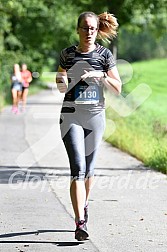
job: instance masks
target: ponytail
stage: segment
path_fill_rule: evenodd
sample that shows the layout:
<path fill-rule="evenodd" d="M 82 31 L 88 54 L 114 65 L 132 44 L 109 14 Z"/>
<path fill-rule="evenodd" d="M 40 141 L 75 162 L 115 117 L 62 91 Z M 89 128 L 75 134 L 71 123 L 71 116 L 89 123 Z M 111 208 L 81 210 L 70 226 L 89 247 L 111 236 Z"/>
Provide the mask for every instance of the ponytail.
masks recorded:
<path fill-rule="evenodd" d="M 117 20 L 114 16 L 113 14 L 110 14 L 106 12 L 103 13 L 98 15 L 99 21 L 99 27 L 98 34 L 98 38 L 103 40 L 104 41 L 108 41 L 116 37 L 117 35 L 117 29 L 119 25 L 118 24 Z"/>

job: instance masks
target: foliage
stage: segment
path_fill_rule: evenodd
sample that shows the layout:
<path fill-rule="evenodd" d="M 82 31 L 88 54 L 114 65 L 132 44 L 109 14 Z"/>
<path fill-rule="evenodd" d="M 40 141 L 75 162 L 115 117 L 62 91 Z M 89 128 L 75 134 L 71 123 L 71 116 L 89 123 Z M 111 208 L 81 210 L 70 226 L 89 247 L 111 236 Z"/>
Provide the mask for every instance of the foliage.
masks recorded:
<path fill-rule="evenodd" d="M 158 38 L 157 39 L 147 26 L 142 31 L 135 30 L 128 27 L 121 27 L 119 31 L 118 55 L 119 60 L 120 58 L 126 60 L 130 62 L 139 61 L 145 59 L 158 58 L 156 57 L 165 58 L 167 57 L 167 33 L 163 36 Z"/>
<path fill-rule="evenodd" d="M 10 96 L 10 75 L 12 71 L 14 63 L 20 63 L 24 62 L 27 63 L 29 69 L 33 72 L 42 72 L 43 66 L 51 63 L 50 58 L 54 58 L 56 60 L 59 51 L 70 42 L 76 40 L 76 35 L 70 32 L 72 28 L 74 31 L 77 6 L 70 5 L 72 4 L 63 0 L 59 2 L 56 0 L 2 0 L 0 3 L 0 69 L 1 75 L 0 79 L 1 103 L 3 104 L 3 100 Z"/>
<path fill-rule="evenodd" d="M 161 35 L 166 31 L 166 11 L 165 7 L 166 0 L 147 0 L 143 1 L 139 0 L 124 0 L 110 1 L 106 0 L 102 1 L 98 0 L 60 0 L 1 0 L 0 3 L 0 70 L 1 74 L 0 81 L 0 88 L 1 94 L 4 98 L 8 95 L 6 90 L 9 90 L 10 81 L 9 77 L 13 67 L 13 64 L 17 62 L 19 63 L 23 62 L 27 63 L 30 70 L 41 73 L 44 66 L 48 66 L 52 72 L 56 70 L 58 63 L 59 53 L 62 48 L 69 46 L 69 44 L 76 43 L 77 39 L 76 28 L 77 18 L 80 12 L 90 10 L 95 12 L 98 14 L 104 11 L 108 11 L 112 13 L 117 17 L 121 27 L 126 26 L 131 27 L 137 27 L 137 33 L 141 32 L 146 25 L 151 31 L 152 36 L 160 39 Z M 125 35 L 124 30 L 120 31 L 120 38 L 118 35 L 118 44 L 122 39 L 121 35 Z M 166 44 L 166 39 L 162 43 L 161 51 L 163 54 L 163 49 Z M 128 49 L 127 51 L 132 59 L 133 61 L 135 59 Z M 121 52 L 123 56 L 125 55 L 121 48 Z M 155 55 L 150 54 L 151 57 Z M 140 59 L 138 56 L 136 59 Z M 8 68 L 8 70 L 3 70 Z"/>

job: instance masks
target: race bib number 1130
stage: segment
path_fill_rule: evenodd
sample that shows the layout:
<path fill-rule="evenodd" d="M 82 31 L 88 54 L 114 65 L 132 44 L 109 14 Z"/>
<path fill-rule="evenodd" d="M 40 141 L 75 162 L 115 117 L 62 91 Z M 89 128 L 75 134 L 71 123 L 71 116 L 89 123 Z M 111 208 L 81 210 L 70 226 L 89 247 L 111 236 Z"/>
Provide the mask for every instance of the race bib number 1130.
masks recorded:
<path fill-rule="evenodd" d="M 75 91 L 75 103 L 78 104 L 97 104 L 99 101 L 99 93 L 98 86 L 95 84 L 91 85 L 87 86 L 89 87 L 82 85 L 76 86 Z"/>

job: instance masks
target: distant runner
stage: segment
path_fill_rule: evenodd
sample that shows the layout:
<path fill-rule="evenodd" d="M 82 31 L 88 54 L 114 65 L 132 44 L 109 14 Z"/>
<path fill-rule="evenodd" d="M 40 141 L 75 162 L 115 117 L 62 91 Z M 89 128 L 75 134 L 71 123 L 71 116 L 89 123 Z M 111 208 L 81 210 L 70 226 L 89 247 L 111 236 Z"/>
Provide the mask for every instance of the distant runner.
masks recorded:
<path fill-rule="evenodd" d="M 22 95 L 22 111 L 24 111 L 26 106 L 27 99 L 29 88 L 28 90 L 31 80 L 32 82 L 32 76 L 31 72 L 27 69 L 27 65 L 25 64 L 26 63 L 22 64 L 22 69 L 21 74 L 23 82 Z"/>
<path fill-rule="evenodd" d="M 20 70 L 20 68 L 19 64 L 14 64 L 13 75 L 12 73 L 11 80 L 11 89 L 13 102 L 12 111 L 14 114 L 18 114 L 19 110 L 18 109 L 18 105 L 21 98 L 22 92 L 22 87 L 23 83 L 22 82 L 22 78 Z"/>

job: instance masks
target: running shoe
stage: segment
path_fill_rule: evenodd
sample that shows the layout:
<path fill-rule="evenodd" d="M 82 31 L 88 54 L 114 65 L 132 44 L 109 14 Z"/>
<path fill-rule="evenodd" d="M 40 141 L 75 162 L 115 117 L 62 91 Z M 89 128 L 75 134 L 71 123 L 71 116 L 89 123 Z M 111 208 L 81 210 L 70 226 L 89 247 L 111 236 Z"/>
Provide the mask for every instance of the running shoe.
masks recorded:
<path fill-rule="evenodd" d="M 81 241 L 85 240 L 89 237 L 89 233 L 88 235 L 86 224 L 84 220 L 79 221 L 78 223 L 76 223 L 75 238 L 76 240 Z"/>
<path fill-rule="evenodd" d="M 16 109 L 16 107 L 14 106 L 12 106 L 12 110 L 10 110 L 14 113 Z"/>
<path fill-rule="evenodd" d="M 87 204 L 84 208 L 84 218 L 86 225 L 88 221 L 88 206 Z"/>
<path fill-rule="evenodd" d="M 19 112 L 17 107 L 15 106 L 12 107 L 12 111 L 14 114 L 18 114 L 18 112 Z"/>

